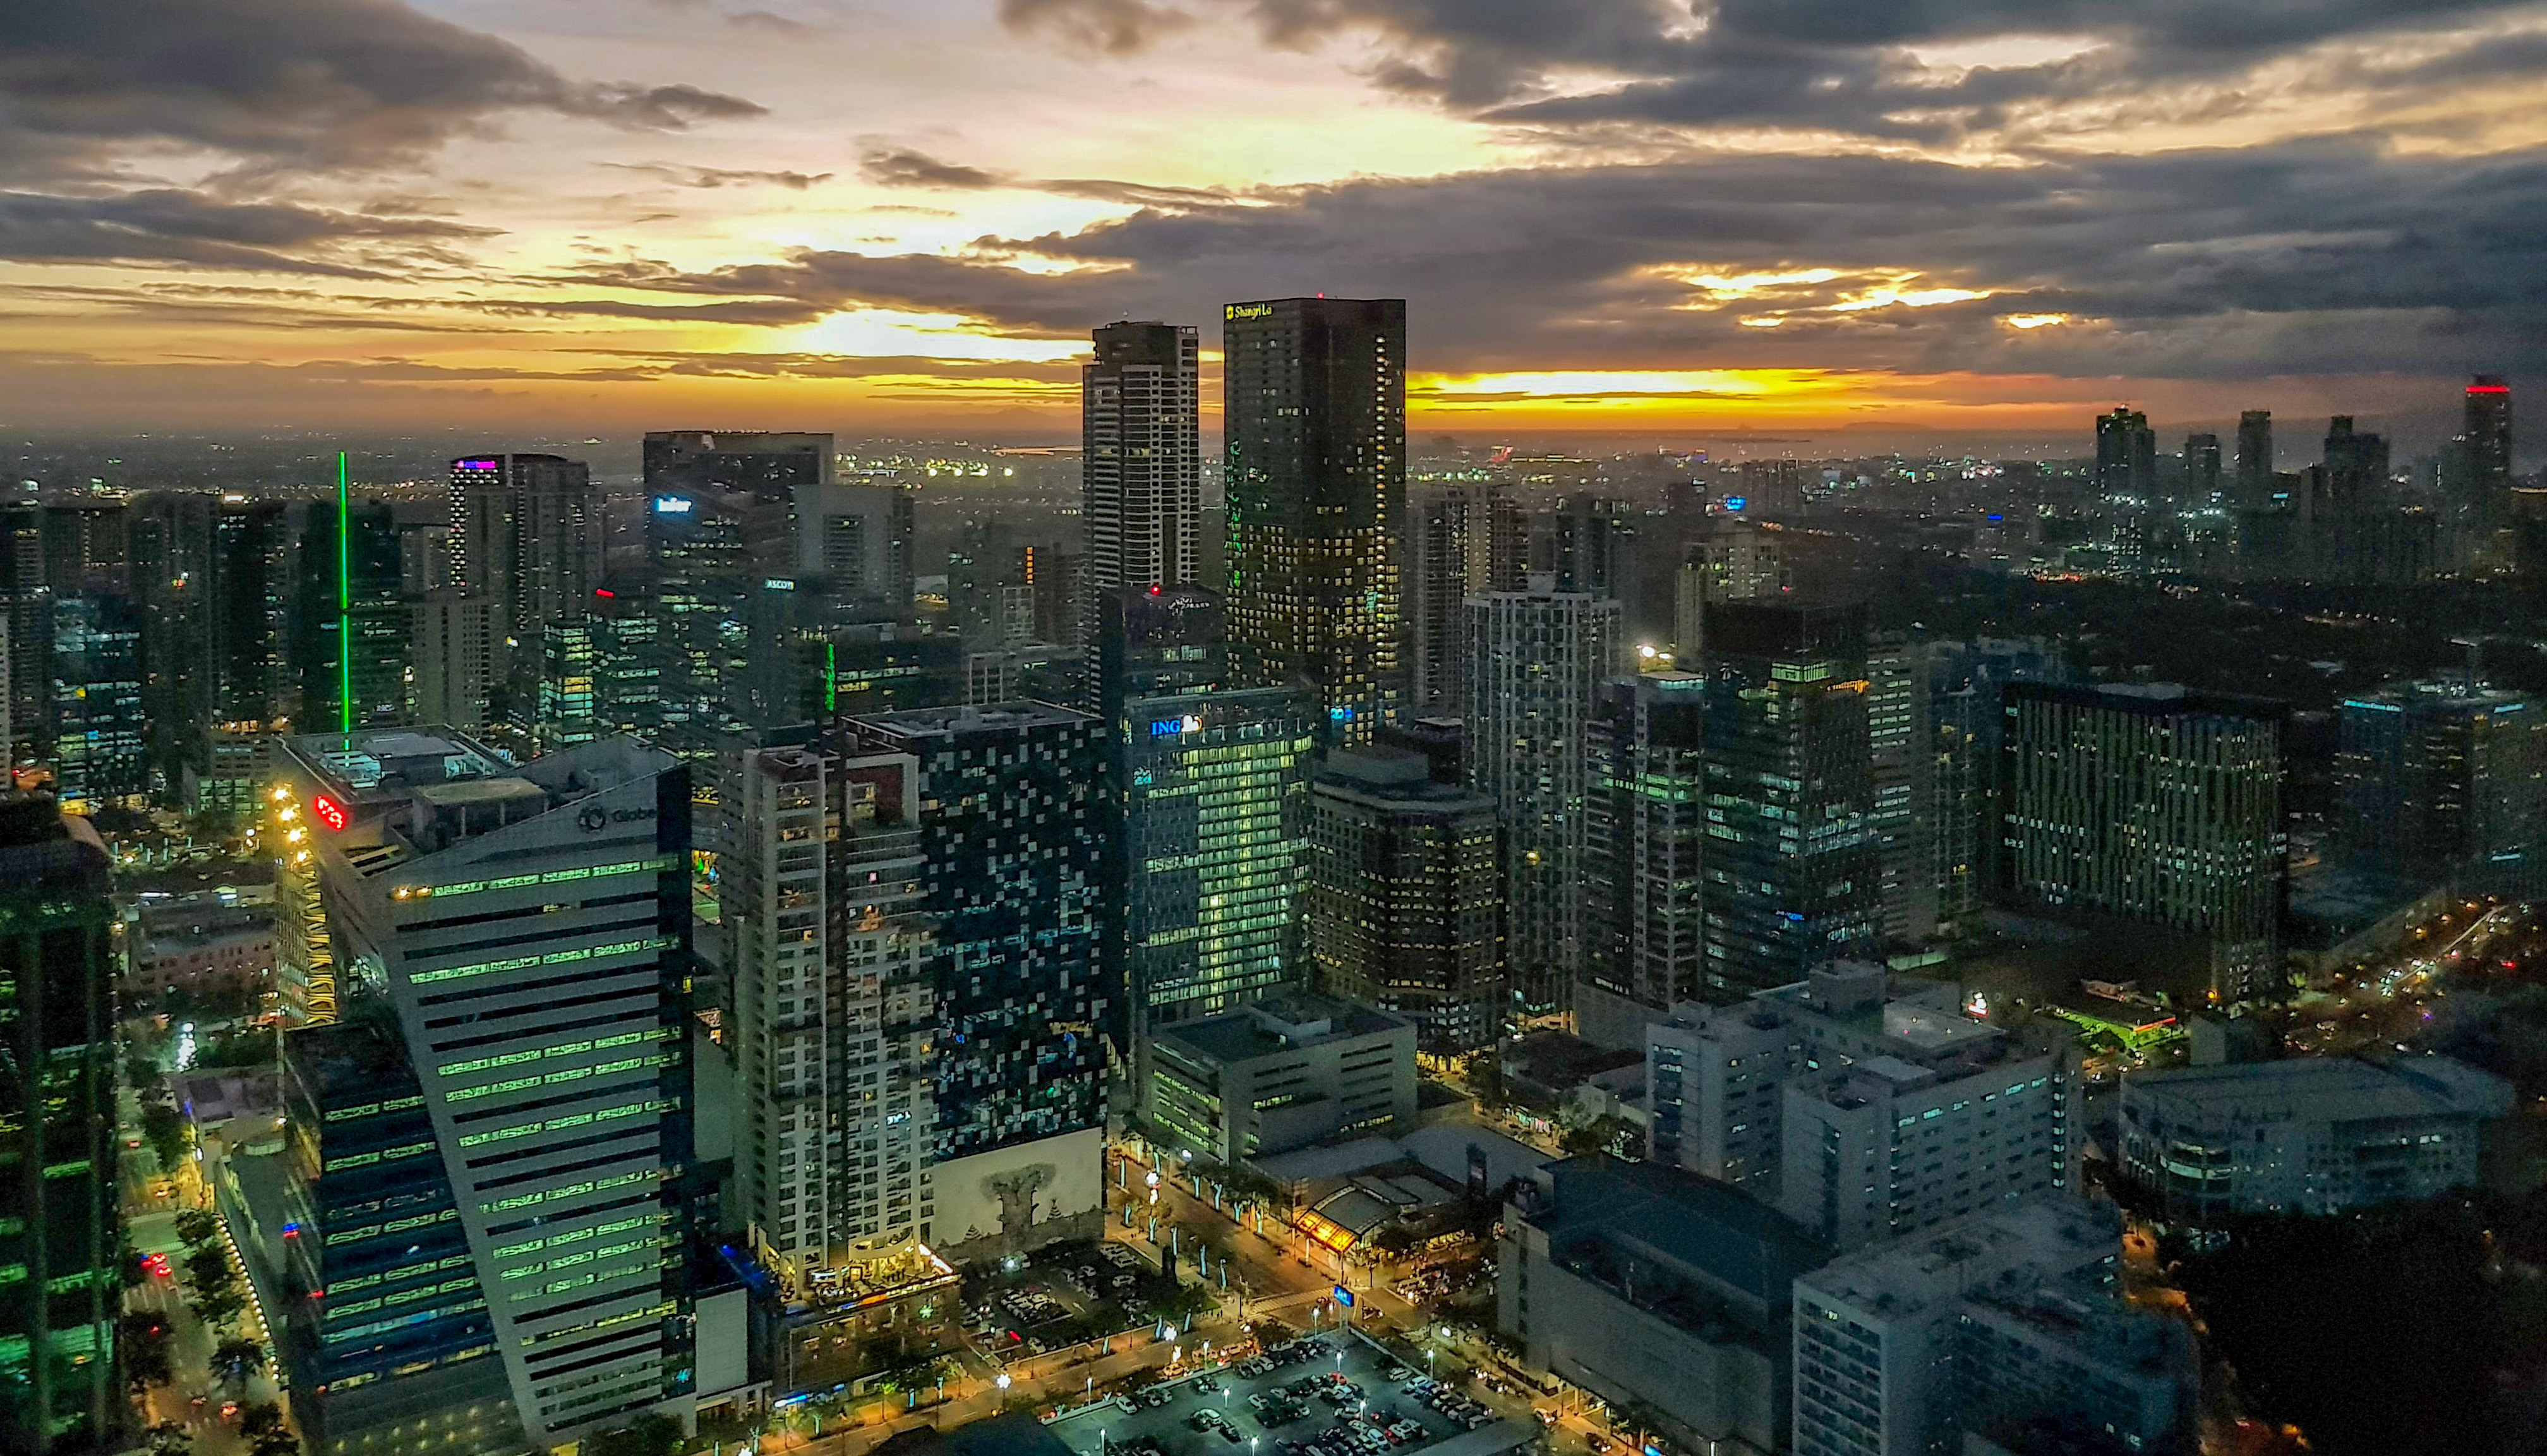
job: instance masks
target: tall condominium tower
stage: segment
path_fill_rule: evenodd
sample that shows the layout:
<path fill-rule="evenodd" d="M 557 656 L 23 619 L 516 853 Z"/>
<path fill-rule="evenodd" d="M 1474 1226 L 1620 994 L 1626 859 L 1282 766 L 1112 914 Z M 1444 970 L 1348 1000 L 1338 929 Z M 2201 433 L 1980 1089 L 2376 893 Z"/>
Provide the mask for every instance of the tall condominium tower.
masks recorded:
<path fill-rule="evenodd" d="M 2512 417 L 2510 388 L 2501 376 L 2479 375 L 2466 386 L 2464 398 L 2464 435 L 2470 487 L 2477 501 L 2491 509 L 2501 509 L 2511 487 Z"/>
<path fill-rule="evenodd" d="M 2147 502 L 2155 492 L 2155 440 L 2143 412 L 2119 406 L 2096 420 L 2095 485 L 2100 495 L 2129 495 Z"/>
<path fill-rule="evenodd" d="M 2547 825 L 2547 704 L 2515 694 L 2461 682 L 2408 684 L 2345 700 L 2338 707 L 2335 782 L 2341 797 L 2338 836 L 2355 854 L 2400 876 L 2438 877 L 2539 844 Z"/>
<path fill-rule="evenodd" d="M 149 492 L 136 502 L 131 528 L 131 596 L 149 628 L 140 639 L 141 697 L 148 726 L 148 759 L 151 773 L 173 793 L 184 793 L 189 776 L 210 768 L 206 730 L 212 721 L 215 674 L 212 656 L 218 497 L 208 492 Z"/>
<path fill-rule="evenodd" d="M 1641 1047 L 1644 1027 L 1679 1002 L 1698 998 L 1704 979 L 1703 868 L 1708 826 L 1704 766 L 1705 675 L 1667 671 L 1603 684 L 1590 723 L 1584 892 L 1587 941 L 1572 995 L 1578 1034 L 1602 1046 Z"/>
<path fill-rule="evenodd" d="M 1621 670 L 1624 651 L 1620 603 L 1606 596 L 1556 590 L 1553 576 L 1534 576 L 1527 590 L 1471 596 L 1465 607 L 1469 657 L 1463 766 L 1470 788 L 1496 801 L 1502 824 L 1508 921 L 1506 951 L 1516 989 L 1533 1008 L 1563 1008 L 1582 960 L 1587 929 L 1583 881 L 1587 825 L 1587 730 L 1598 686 Z"/>
<path fill-rule="evenodd" d="M 408 718 L 408 621 L 400 589 L 400 545 L 392 507 L 384 502 L 312 502 L 304 508 L 293 637 L 301 702 L 295 725 L 306 728 L 337 730 L 395 725 Z"/>
<path fill-rule="evenodd" d="M 1325 742 L 1365 743 L 1402 704 L 1400 539 L 1405 531 L 1404 300 L 1317 298 L 1235 303 L 1224 306 L 1225 484 L 1229 514 L 1230 629 L 1235 677 L 1247 685 L 1306 684 L 1315 696 Z"/>
<path fill-rule="evenodd" d="M 2240 413 L 2236 440 L 2235 502 L 2242 509 L 2261 510 L 2272 506 L 2275 490 L 2275 462 L 2271 416 L 2269 410 L 2247 410 Z"/>
<path fill-rule="evenodd" d="M 2209 507 L 2217 501 L 2222 490 L 2224 475 L 2224 454 L 2221 440 L 2216 433 L 2199 432 L 2188 434 L 2184 445 L 2185 492 L 2188 501 L 2198 507 Z"/>
<path fill-rule="evenodd" d="M 545 454 L 506 454 L 456 459 L 450 465 L 450 580 L 460 597 L 492 602 L 492 642 L 499 654 L 491 665 L 493 687 L 505 693 L 531 693 L 543 628 L 550 622 L 575 620 L 586 612 L 603 572 L 605 523 L 601 501 L 584 463 Z M 506 700 L 510 713 L 523 717 L 523 708 Z"/>
<path fill-rule="evenodd" d="M 1798 981 L 1818 964 L 1852 954 L 1875 935 L 1881 922 L 1881 841 L 1876 824 L 1865 608 L 1785 600 L 1715 604 L 1707 613 L 1705 759 L 1711 834 L 1706 867 L 1707 999 L 1723 1000 Z"/>
<path fill-rule="evenodd" d="M 1673 648 L 1680 664 L 1694 669 L 1704 650 L 1705 610 L 1708 603 L 1779 597 L 1791 588 L 1781 536 L 1742 516 L 1722 515 L 1710 518 L 1687 547 L 1675 587 Z"/>
<path fill-rule="evenodd" d="M 410 1406 L 430 1408 L 480 1391 L 472 1360 L 499 1362 L 512 1414 L 533 1446 L 558 1445 L 659 1411 L 683 1415 L 692 1397 L 691 1075 L 685 1059 L 691 939 L 689 772 L 669 754 L 624 737 L 597 741 L 518 766 L 453 729 L 412 728 L 298 736 L 283 743 L 277 840 L 317 873 L 322 920 L 302 932 L 327 944 L 339 989 L 338 1022 L 373 1024 L 405 1072 L 373 1071 L 380 1105 L 347 1104 L 342 1089 L 319 1091 L 297 1138 L 320 1147 L 366 1136 L 340 1124 L 404 1111 L 395 1099 L 420 1096 L 423 1119 L 402 1142 L 374 1151 L 382 1167 L 415 1158 L 421 1190 L 437 1162 L 452 1205 L 417 1204 L 421 1225 L 382 1225 L 380 1200 L 352 1199 L 332 1224 L 299 1232 L 328 1248 L 377 1242 L 376 1284 L 334 1277 L 290 1295 L 313 1361 L 362 1357 L 344 1346 L 410 1326 L 388 1309 L 415 1303 L 418 1327 L 482 1334 L 379 1371 L 380 1383 L 412 1382 Z M 466 1247 L 423 1262 L 409 1245 L 455 1222 Z M 337 1380 L 295 1400 L 379 1402 L 369 1384 Z M 451 1296 L 483 1301 L 483 1327 L 455 1306 Z"/>
<path fill-rule="evenodd" d="M 1996 830 L 1992 808 L 2004 722 L 1999 693 L 2004 684 L 2021 681 L 2063 682 L 2069 674 L 2058 646 L 2047 640 L 1985 640 L 1929 643 L 1921 672 L 1927 693 L 1922 734 L 1928 757 L 1924 775 L 1914 777 L 1914 791 L 1922 797 L 1918 814 L 1926 822 L 1919 844 L 1929 856 L 1929 892 L 1940 926 L 1951 928 L 1969 921 L 1986 902 Z"/>
<path fill-rule="evenodd" d="M 1421 1047 L 1429 1054 L 1456 1057 L 1488 1048 L 1500 1036 L 1509 1004 L 1504 972 L 1500 863 L 1494 801 L 1432 779 L 1425 758 L 1410 752 L 1346 750 L 1328 753 L 1312 787 L 1307 919 L 1312 961 L 1327 992 L 1416 1019 Z"/>
<path fill-rule="evenodd" d="M 1121 589 L 1193 584 L 1199 582 L 1201 491 L 1197 379 L 1198 335 L 1191 326 L 1126 321 L 1098 327 L 1094 334 L 1095 358 L 1083 371 L 1083 524 L 1085 543 L 1079 585 L 1090 620 L 1082 638 L 1093 640 L 1099 601 Z"/>
<path fill-rule="evenodd" d="M 42 505 L 32 500 L 0 503 L 0 608 L 7 620 L 9 714 L 14 753 L 27 756 L 46 750 L 44 740 L 49 727 L 52 686 L 50 659 L 53 596 L 45 580 Z"/>
<path fill-rule="evenodd" d="M 2173 978 L 2175 989 L 2226 1005 L 2271 996 L 2280 988 L 2281 931 L 2287 890 L 2282 749 L 2286 709 L 2276 702 L 2191 692 L 2173 684 L 2099 687 L 2015 683 L 2002 688 L 2005 721 L 1999 819 L 2004 890 L 2020 903 L 2096 925 L 2114 947 L 2133 929 L 2146 930 L 2152 953 L 2137 960 L 2152 978 Z M 2172 965 L 2157 950 L 2180 949 Z"/>
<path fill-rule="evenodd" d="M 1524 586 L 1529 543 L 1527 521 L 1507 487 L 1482 481 L 1429 482 L 1411 487 L 1406 612 L 1411 659 L 1411 702 L 1418 713 L 1455 715 L 1465 710 L 1466 644 L 1462 603 L 1471 594 L 1515 590 Z"/>
<path fill-rule="evenodd" d="M 39 1456 L 59 1441 L 64 1449 L 119 1449 L 127 1444 L 128 1407 L 114 1345 L 123 1290 L 117 1099 L 116 920 L 106 847 L 85 818 L 64 815 L 49 796 L 0 794 L 0 1448 L 16 1456 Z"/>
<path fill-rule="evenodd" d="M 1103 733 L 1095 717 L 1034 702 L 986 707 L 926 709 L 846 719 L 846 730 L 864 753 L 908 754 L 917 764 L 916 818 L 922 875 L 920 907 L 936 925 L 937 1031 L 932 1046 L 936 1216 L 922 1228 L 922 1239 L 957 1259 L 1028 1247 L 1059 1238 L 1095 1238 L 1101 1218 L 1103 1031 L 1112 1013 L 1100 983 L 1098 894 L 1105 870 Z"/>
<path fill-rule="evenodd" d="M 287 647 L 292 612 L 292 547 L 287 502 L 224 499 L 220 500 L 216 528 L 211 636 L 214 717 L 218 723 L 271 726 L 288 717 L 293 686 Z"/>
<path fill-rule="evenodd" d="M 825 1302 L 843 1293 L 834 1276 L 916 1254 L 910 1245 L 931 1234 L 936 1104 L 932 1088 L 931 1039 L 937 1025 L 933 920 L 923 912 L 918 759 L 820 739 L 810 744 L 731 751 L 723 757 L 720 811 L 727 820 L 720 863 L 725 965 L 731 984 L 739 1147 L 731 1215 L 752 1231 L 798 1298 Z M 875 1280 L 859 1278 L 857 1294 L 871 1293 Z"/>

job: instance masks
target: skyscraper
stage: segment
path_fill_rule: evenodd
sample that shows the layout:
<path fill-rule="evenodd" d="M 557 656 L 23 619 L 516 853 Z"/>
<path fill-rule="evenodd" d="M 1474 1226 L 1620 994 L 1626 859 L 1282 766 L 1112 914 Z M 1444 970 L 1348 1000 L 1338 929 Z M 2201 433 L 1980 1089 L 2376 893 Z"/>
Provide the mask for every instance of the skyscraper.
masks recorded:
<path fill-rule="evenodd" d="M 934 1040 L 936 1213 L 920 1237 L 954 1259 L 1014 1250 L 1062 1238 L 1095 1238 L 1101 1218 L 1103 1030 L 1113 1013 L 1100 984 L 1098 896 L 1106 853 L 1102 728 L 1091 716 L 1034 702 L 986 707 L 924 709 L 844 720 L 861 752 L 907 754 L 917 763 L 916 816 L 923 881 L 919 906 L 936 925 L 938 1030 Z"/>
<path fill-rule="evenodd" d="M 0 1268 L 12 1276 L 0 1285 L 0 1449 L 12 1456 L 39 1456 L 57 1440 L 67 1449 L 121 1449 L 129 1416 L 114 1342 L 123 1290 L 117 1100 L 116 920 L 107 850 L 86 818 L 63 814 L 51 797 L 0 794 Z"/>
<path fill-rule="evenodd" d="M 218 497 L 204 492 L 160 491 L 144 495 L 136 502 L 131 528 L 131 596 L 146 624 L 139 641 L 141 688 L 150 773 L 172 796 L 184 794 L 189 778 L 211 768 L 206 730 L 211 723 L 216 674 L 212 653 L 216 588 L 216 528 Z"/>
<path fill-rule="evenodd" d="M 515 695 L 534 696 L 541 632 L 548 623 L 580 617 L 602 577 L 605 526 L 600 499 L 584 463 L 545 454 L 510 454 L 458 459 L 450 462 L 450 585 L 462 599 L 491 602 L 489 690 L 499 714 L 523 718 L 529 704 L 514 701 Z M 425 714 L 428 721 L 460 722 Z"/>
<path fill-rule="evenodd" d="M 45 580 L 42 506 L 33 499 L 0 503 L 0 607 L 7 615 L 8 674 L 13 757 L 49 751 L 45 738 L 51 720 L 52 673 L 51 669 L 52 594 Z"/>
<path fill-rule="evenodd" d="M 1708 817 L 1703 747 L 1705 675 L 1672 671 L 1604 683 L 1590 725 L 1585 874 L 1586 943 L 1572 996 L 1578 1035 L 1603 1046 L 1641 1047 L 1644 1026 L 1679 1002 L 1699 998 L 1706 964 L 1703 899 Z"/>
<path fill-rule="evenodd" d="M 1323 741 L 1364 743 L 1403 703 L 1400 564 L 1404 510 L 1405 306 L 1401 300 L 1289 299 L 1228 305 L 1224 308 L 1225 464 L 1230 543 L 1230 632 L 1236 680 L 1249 685 L 1306 684 L 1315 697 Z"/>
<path fill-rule="evenodd" d="M 224 499 L 220 502 L 216 531 L 211 639 L 214 718 L 220 723 L 271 726 L 289 717 L 294 689 L 288 647 L 292 612 L 292 547 L 287 502 Z"/>
<path fill-rule="evenodd" d="M 2390 872 L 2417 878 L 2443 876 L 2539 843 L 2547 825 L 2547 704 L 2463 682 L 2406 684 L 2344 700 L 2338 707 L 2334 781 L 2341 798 L 2337 836 L 2355 855 Z"/>
<path fill-rule="evenodd" d="M 691 928 L 689 772 L 668 754 L 627 738 L 604 739 L 517 766 L 457 731 L 435 728 L 294 736 L 283 744 L 283 804 L 322 884 L 323 935 L 340 985 L 340 1021 L 380 1027 L 380 1054 L 406 1067 L 368 1074 L 385 1099 L 421 1096 L 427 1131 L 377 1153 L 382 1164 L 418 1158 L 418 1191 L 438 1197 L 423 1159 L 437 1159 L 453 1205 L 445 1216 L 418 1202 L 420 1224 L 389 1230 L 379 1200 L 351 1199 L 334 1225 L 301 1231 L 327 1247 L 376 1241 L 381 1283 L 334 1279 L 291 1294 L 322 1360 L 362 1356 L 330 1346 L 391 1330 L 429 1342 L 380 1379 L 416 1382 L 421 1407 L 483 1394 L 469 1361 L 490 1353 L 502 1369 L 513 1414 L 534 1446 L 574 1440 L 659 1410 L 682 1415 L 693 1393 L 690 1243 L 691 1073 L 686 1058 Z M 365 1135 L 342 1124 L 398 1107 L 347 1105 L 341 1088 L 313 1096 L 312 1148 Z M 459 1225 L 467 1248 L 421 1264 L 412 1244 L 447 1221 Z M 362 1383 L 338 1382 L 295 1399 L 365 1398 Z M 484 1302 L 482 1327 L 444 1296 L 464 1289 Z M 383 1310 L 417 1300 L 417 1322 Z"/>
<path fill-rule="evenodd" d="M 2155 439 L 2143 412 L 2119 406 L 2096 420 L 2095 487 L 2102 496 L 2128 496 L 2147 503 L 2155 493 Z"/>
<path fill-rule="evenodd" d="M 151 768 L 142 672 L 143 613 L 122 593 L 101 592 L 54 599 L 51 753 L 62 807 L 78 814 L 120 804 L 150 792 Z"/>
<path fill-rule="evenodd" d="M 1527 522 L 1507 487 L 1483 482 L 1457 481 L 1417 484 L 1411 490 L 1406 615 L 1411 655 L 1411 702 L 1418 713 L 1456 714 L 1464 711 L 1466 654 L 1463 602 L 1471 594 L 1519 589 L 1524 583 L 1528 550 Z"/>
<path fill-rule="evenodd" d="M 1085 542 L 1079 585 L 1088 619 L 1082 638 L 1094 640 L 1100 601 L 1120 589 L 1199 583 L 1201 494 L 1197 374 L 1198 338 L 1194 327 L 1128 321 L 1101 326 L 1094 332 L 1095 359 L 1083 369 L 1083 519 Z"/>
<path fill-rule="evenodd" d="M 1784 600 L 1713 604 L 1707 611 L 1705 754 L 1711 832 L 1706 861 L 1707 999 L 1725 1000 L 1799 980 L 1817 965 L 1853 954 L 1881 925 L 1881 843 L 1876 824 L 1865 608 Z"/>
<path fill-rule="evenodd" d="M 2281 984 L 2281 933 L 2286 892 L 2282 746 L 2285 710 L 2279 703 L 2191 692 L 2176 684 L 2085 686 L 2011 683 L 2002 688 L 2005 722 L 2000 815 L 2002 886 L 2018 904 L 2097 927 L 2107 948 L 2122 949 L 2137 936 L 2145 953 L 2132 962 L 2178 992 L 2228 1005 L 2275 995 Z"/>
<path fill-rule="evenodd" d="M 1708 603 L 1775 597 L 1785 593 L 1791 585 L 1781 537 L 1742 516 L 1728 514 L 1710 517 L 1687 546 L 1676 585 L 1673 649 L 1683 667 L 1695 667 L 1704 649 L 1705 609 Z"/>
<path fill-rule="evenodd" d="M 1534 1009 L 1563 1009 L 1582 962 L 1588 927 L 1583 890 L 1587 833 L 1587 733 L 1596 690 L 1623 667 L 1621 606 L 1614 598 L 1556 590 L 1554 577 L 1538 575 L 1524 590 L 1476 595 L 1466 602 L 1469 658 L 1463 764 L 1469 787 L 1495 801 L 1502 826 L 1507 911 L 1506 955 L 1517 990 Z"/>
<path fill-rule="evenodd" d="M 2217 434 L 2205 432 L 2189 433 L 2184 446 L 2185 489 L 2187 503 L 2207 509 L 2218 501 L 2222 487 L 2224 460 L 2222 442 Z"/>
<path fill-rule="evenodd" d="M 2272 506 L 2275 490 L 2275 461 L 2270 410 L 2247 410 L 2241 412 L 2237 434 L 2236 478 L 2235 500 L 2239 508 L 2261 511 Z"/>
<path fill-rule="evenodd" d="M 2479 375 L 2465 387 L 2464 433 L 2469 484 L 2477 503 L 2487 510 L 2501 510 L 2511 487 L 2512 415 L 2510 389 L 2501 376 Z"/>
<path fill-rule="evenodd" d="M 399 540 L 391 506 L 375 502 L 311 502 L 304 509 L 293 637 L 301 700 L 297 726 L 317 729 L 382 727 L 402 722 L 408 714 L 405 674 L 408 652 L 406 608 L 400 594 Z"/>
<path fill-rule="evenodd" d="M 1509 1004 L 1504 972 L 1500 862 L 1494 801 L 1431 779 L 1425 758 L 1410 752 L 1344 750 L 1327 754 L 1312 786 L 1307 920 L 1312 961 L 1326 992 L 1416 1019 L 1422 1050 L 1438 1056 L 1460 1056 L 1488 1047 L 1500 1036 Z"/>

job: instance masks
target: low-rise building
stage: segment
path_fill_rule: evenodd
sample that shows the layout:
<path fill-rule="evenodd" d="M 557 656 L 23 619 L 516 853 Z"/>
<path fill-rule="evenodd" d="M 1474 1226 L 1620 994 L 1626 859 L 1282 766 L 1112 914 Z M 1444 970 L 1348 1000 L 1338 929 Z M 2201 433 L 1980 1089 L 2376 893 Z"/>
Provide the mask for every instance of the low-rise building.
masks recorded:
<path fill-rule="evenodd" d="M 2186 1449 L 2197 1368 L 2182 1325 L 2124 1305 L 2116 1295 L 2121 1224 L 2110 1209 L 2049 1197 L 1968 1218 L 1857 1253 L 1801 1275 L 1794 1282 L 1794 1449 L 1798 1456 L 1923 1456 L 1954 1450 L 1965 1431 L 2004 1442 L 2013 1432 L 2049 1425 L 2090 1450 L 2164 1453 Z"/>
<path fill-rule="evenodd" d="M 1142 1080 L 1143 1114 L 1155 1134 L 1178 1144 L 1179 1150 L 1228 1166 L 1345 1136 L 1380 1136 L 1413 1130 L 1417 1121 L 1416 1023 L 1410 1019 L 1302 993 L 1289 992 L 1223 1014 L 1156 1028 L 1147 1046 Z"/>
<path fill-rule="evenodd" d="M 2168 1216 L 2198 1225 L 2229 1215 L 2258 1213 L 2329 1214 L 2380 1203 L 2425 1197 L 2477 1182 L 2483 1126 L 2512 1112 L 2514 1089 L 2500 1077 L 2449 1059 L 2428 1055 L 2380 1064 L 2338 1059 L 2305 1059 L 2150 1072 L 2126 1077 L 2120 1099 L 2121 1160 L 2135 1179 L 2159 1194 Z"/>
<path fill-rule="evenodd" d="M 1637 1403 L 1654 1410 L 1682 1449 L 1763 1453 L 1788 1449 L 1791 1289 L 1797 1276 L 1821 1264 L 1828 1250 L 1802 1228 L 1730 1186 L 1681 1170 L 1595 1156 L 1554 1163 L 1538 1171 L 1507 1212 L 1498 1271 L 1499 1328 L 1524 1343 L 1528 1365 L 1550 1371 L 1616 1404 Z"/>
<path fill-rule="evenodd" d="M 267 906 L 192 900 L 146 906 L 140 913 L 135 937 L 132 938 L 126 985 L 127 997 L 155 998 L 175 988 L 199 995 L 210 992 L 244 992 L 250 997 L 269 986 L 277 962 L 277 943 L 271 910 Z"/>

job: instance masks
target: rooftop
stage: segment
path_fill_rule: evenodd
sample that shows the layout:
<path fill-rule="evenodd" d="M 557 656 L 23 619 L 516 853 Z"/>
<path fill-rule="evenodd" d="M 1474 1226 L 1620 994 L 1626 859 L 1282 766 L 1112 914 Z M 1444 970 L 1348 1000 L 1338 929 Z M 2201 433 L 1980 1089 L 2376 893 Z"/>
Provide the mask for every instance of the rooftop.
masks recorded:
<path fill-rule="evenodd" d="M 1091 715 L 1040 701 L 1022 700 L 992 705 L 933 707 L 858 717 L 850 721 L 860 728 L 896 738 L 938 736 L 969 732 L 1008 731 L 1097 722 Z"/>
<path fill-rule="evenodd" d="M 2475 1067 L 2430 1055 L 2379 1064 L 2338 1058 L 2311 1058 L 2145 1072 L 2126 1077 L 2126 1101 L 2165 1104 L 2178 1115 L 2254 1122 L 2337 1122 L 2454 1115 L 2508 1116 L 2515 1096 L 2510 1084 Z"/>
<path fill-rule="evenodd" d="M 1686 1265 L 1768 1305 L 1781 1305 L 1789 1280 L 1826 1259 L 1828 1249 L 1800 1226 L 1731 1186 L 1697 1174 L 1651 1162 L 1626 1163 L 1598 1155 L 1557 1161 L 1541 1170 L 1539 1208 L 1524 1217 L 1548 1235 L 1552 1249 L 1565 1249 L 1590 1240 L 1611 1245 L 1615 1251 L 1665 1264 Z"/>
<path fill-rule="evenodd" d="M 1907 1317 L 1964 1296 L 2018 1292 L 2120 1257 L 2119 1215 L 2065 1198 L 2036 1197 L 2001 1210 L 1977 1214 L 1845 1257 L 1798 1278 L 1798 1285 L 1885 1318 Z"/>
<path fill-rule="evenodd" d="M 309 812 L 325 820 L 334 847 L 366 877 L 557 810 L 595 794 L 659 773 L 678 762 L 672 755 L 630 736 L 604 736 L 522 764 L 451 728 L 420 727 L 293 736 L 282 741 L 285 763 L 312 780 L 316 799 Z"/>
<path fill-rule="evenodd" d="M 1224 1065 L 1399 1030 L 1411 1031 L 1413 1024 L 1403 1018 L 1321 997 L 1294 993 L 1269 998 L 1227 1013 L 1160 1028 L 1154 1035 L 1214 1062 Z"/>

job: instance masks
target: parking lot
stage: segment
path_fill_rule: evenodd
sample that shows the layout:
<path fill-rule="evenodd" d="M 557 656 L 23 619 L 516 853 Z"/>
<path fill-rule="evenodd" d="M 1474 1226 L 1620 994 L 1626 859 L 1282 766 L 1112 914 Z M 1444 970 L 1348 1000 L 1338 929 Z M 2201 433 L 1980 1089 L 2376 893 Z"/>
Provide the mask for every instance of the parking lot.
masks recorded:
<path fill-rule="evenodd" d="M 1443 1390 L 1357 1337 L 1313 1334 L 1222 1370 L 1166 1384 L 1057 1419 L 1049 1428 L 1084 1456 L 1382 1456 L 1414 1452 L 1496 1420 L 1495 1414 L 1454 1392 Z"/>
<path fill-rule="evenodd" d="M 1153 1323 L 1176 1289 L 1175 1283 L 1120 1242 L 1059 1244 L 1039 1251 L 1015 1267 L 966 1279 L 964 1325 L 971 1343 L 984 1355 L 1006 1361 L 1038 1354 Z"/>

